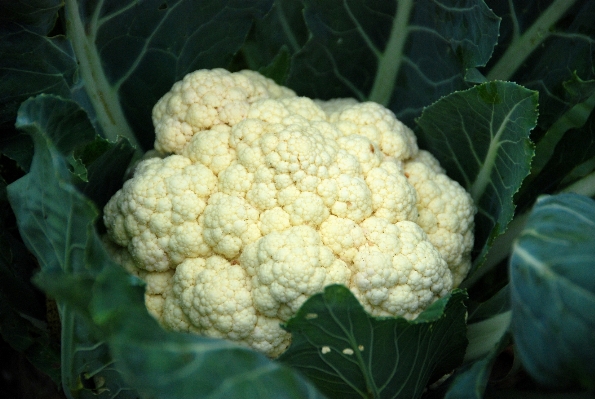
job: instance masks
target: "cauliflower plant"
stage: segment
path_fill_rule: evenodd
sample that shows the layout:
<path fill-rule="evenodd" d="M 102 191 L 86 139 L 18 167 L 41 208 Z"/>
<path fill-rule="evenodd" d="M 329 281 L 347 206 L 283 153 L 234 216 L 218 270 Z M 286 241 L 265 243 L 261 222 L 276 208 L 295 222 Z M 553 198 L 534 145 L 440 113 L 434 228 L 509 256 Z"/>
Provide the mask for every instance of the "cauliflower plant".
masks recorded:
<path fill-rule="evenodd" d="M 146 304 L 150 312 L 167 328 L 234 340 L 276 357 L 288 347 L 291 336 L 279 326 L 293 315 L 307 298 L 333 283 L 347 285 L 368 312 L 376 316 L 402 316 L 411 319 L 462 281 L 470 267 L 475 207 L 468 193 L 456 182 L 448 178 L 433 155 L 418 149 L 414 134 L 387 109 L 375 103 L 341 99 L 324 102 L 296 96 L 294 92 L 250 70 L 233 73 L 218 69 L 191 72 L 156 103 L 152 113 L 156 132 L 155 149 L 169 156 L 141 161 L 134 175 L 104 208 L 104 221 L 118 261 L 147 283 Z"/>

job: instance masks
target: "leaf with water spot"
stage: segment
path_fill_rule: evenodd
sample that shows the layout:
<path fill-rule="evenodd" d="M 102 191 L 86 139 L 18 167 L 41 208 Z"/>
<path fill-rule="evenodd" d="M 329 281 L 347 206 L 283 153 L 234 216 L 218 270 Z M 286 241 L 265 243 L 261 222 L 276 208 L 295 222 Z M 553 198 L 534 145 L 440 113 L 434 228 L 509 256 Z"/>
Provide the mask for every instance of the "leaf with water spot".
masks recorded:
<path fill-rule="evenodd" d="M 475 249 L 477 254 L 474 269 L 481 264 L 494 238 L 503 233 L 514 214 L 513 196 L 518 190 L 524 178 L 528 175 L 534 147 L 529 139 L 529 132 L 535 127 L 538 114 L 537 109 L 537 93 L 510 82 L 488 82 L 465 91 L 456 92 L 441 99 L 425 109 L 417 122 L 423 130 L 425 142 L 448 172 L 450 176 L 463 185 L 471 194 L 479 211 L 476 216 Z"/>
<path fill-rule="evenodd" d="M 429 382 L 433 382 L 461 364 L 467 343 L 465 319 L 466 308 L 463 302 L 466 298 L 466 292 L 457 290 L 437 301 L 412 321 L 399 317 L 372 317 L 366 312 L 348 288 L 338 285 L 325 287 L 324 293 L 316 294 L 306 301 L 295 316 L 287 322 L 286 329 L 292 333 L 292 345 L 278 360 L 296 368 L 311 379 L 328 398 L 405 398 L 410 399 L 420 397 Z"/>

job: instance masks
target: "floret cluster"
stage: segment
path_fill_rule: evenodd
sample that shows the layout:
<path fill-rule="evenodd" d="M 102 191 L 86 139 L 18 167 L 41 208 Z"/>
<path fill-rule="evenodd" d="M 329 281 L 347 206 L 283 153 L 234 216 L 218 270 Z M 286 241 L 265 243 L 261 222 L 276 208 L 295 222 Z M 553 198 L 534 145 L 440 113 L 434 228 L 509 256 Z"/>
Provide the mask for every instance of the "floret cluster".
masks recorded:
<path fill-rule="evenodd" d="M 195 71 L 176 84 L 154 107 L 153 120 L 156 132 L 155 149 L 165 155 L 140 162 L 133 176 L 105 207 L 104 219 L 117 261 L 147 282 L 146 301 L 149 311 L 167 328 L 235 340 L 274 357 L 285 351 L 291 337 L 279 325 L 290 318 L 307 298 L 333 282 L 349 287 L 370 315 L 414 317 L 462 281 L 470 267 L 475 208 L 468 193 L 444 173 L 437 160 L 428 152 L 418 149 L 414 133 L 387 109 L 375 103 L 344 99 L 317 101 L 300 96 L 251 70 L 234 73 L 218 69 Z"/>

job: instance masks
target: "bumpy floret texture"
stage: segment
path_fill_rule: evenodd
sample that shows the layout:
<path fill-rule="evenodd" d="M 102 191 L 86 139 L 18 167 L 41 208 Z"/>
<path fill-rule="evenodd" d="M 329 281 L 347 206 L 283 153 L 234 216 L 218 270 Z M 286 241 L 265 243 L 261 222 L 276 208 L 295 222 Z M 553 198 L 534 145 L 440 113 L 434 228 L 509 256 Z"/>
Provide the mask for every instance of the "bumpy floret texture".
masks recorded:
<path fill-rule="evenodd" d="M 375 103 L 341 99 L 324 102 L 303 98 L 252 71 L 233 73 L 222 70 L 201 70 L 188 75 L 157 103 L 152 114 L 156 130 L 155 148 L 170 155 L 145 160 L 104 208 L 104 218 L 115 259 L 147 283 L 146 301 L 149 311 L 167 328 L 234 340 L 274 357 L 286 350 L 291 338 L 279 325 L 289 319 L 307 298 L 331 284 L 342 284 L 350 288 L 370 315 L 414 318 L 429 305 L 461 282 L 469 269 L 475 207 L 463 188 L 445 175 L 436 158 L 417 147 L 415 135 L 387 109 Z"/>

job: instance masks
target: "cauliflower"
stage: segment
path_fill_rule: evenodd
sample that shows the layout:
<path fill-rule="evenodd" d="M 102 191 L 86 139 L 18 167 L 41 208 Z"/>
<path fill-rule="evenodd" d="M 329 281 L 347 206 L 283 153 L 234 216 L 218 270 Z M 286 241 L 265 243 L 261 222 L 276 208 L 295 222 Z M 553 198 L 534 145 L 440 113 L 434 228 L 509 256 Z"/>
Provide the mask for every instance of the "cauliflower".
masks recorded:
<path fill-rule="evenodd" d="M 220 69 L 191 72 L 158 101 L 153 110 L 157 150 L 170 155 L 141 161 L 132 177 L 104 208 L 104 220 L 113 255 L 129 271 L 146 281 L 146 306 L 166 328 L 234 340 L 276 358 L 290 344 L 290 335 L 279 326 L 291 318 L 308 297 L 323 290 L 327 284 L 347 285 L 369 313 L 375 316 L 401 316 L 411 319 L 463 280 L 470 267 L 475 207 L 468 193 L 457 183 L 447 177 L 435 157 L 417 148 L 415 135 L 386 108 L 371 102 L 360 103 L 351 99 L 315 101 L 300 96 L 251 70 L 233 73 Z"/>

